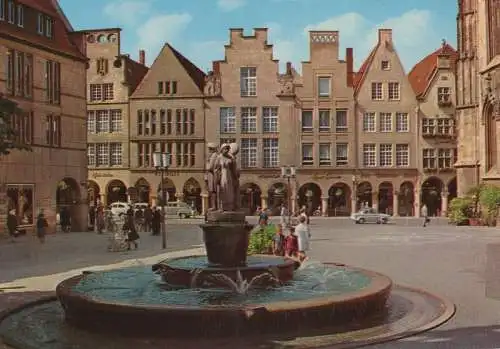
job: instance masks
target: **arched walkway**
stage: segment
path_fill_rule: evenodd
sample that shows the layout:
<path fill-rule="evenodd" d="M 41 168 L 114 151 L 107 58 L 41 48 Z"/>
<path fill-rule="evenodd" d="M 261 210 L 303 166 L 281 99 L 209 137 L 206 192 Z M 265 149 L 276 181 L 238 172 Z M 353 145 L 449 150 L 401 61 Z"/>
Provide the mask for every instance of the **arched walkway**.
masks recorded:
<path fill-rule="evenodd" d="M 388 182 L 384 182 L 379 185 L 378 194 L 378 208 L 379 212 L 388 214 L 393 215 L 393 205 L 394 189 L 392 183 Z"/>
<path fill-rule="evenodd" d="M 56 205 L 58 212 L 61 207 L 69 207 L 77 203 L 80 199 L 80 188 L 78 183 L 75 179 L 71 178 L 65 178 L 58 182 L 56 190 Z"/>
<path fill-rule="evenodd" d="M 321 199 L 322 193 L 321 189 L 317 184 L 313 183 L 306 183 L 300 187 L 298 194 L 298 209 L 305 208 L 309 216 L 313 215 L 314 211 L 320 208 L 321 213 Z"/>
<path fill-rule="evenodd" d="M 415 216 L 414 207 L 415 196 L 414 193 L 414 186 L 412 182 L 405 181 L 400 186 L 398 198 L 399 202 L 399 210 L 398 214 L 401 216 Z"/>
<path fill-rule="evenodd" d="M 127 202 L 127 189 L 125 184 L 120 180 L 115 179 L 115 180 L 110 181 L 107 186 L 106 197 L 106 205 L 110 205 L 115 202 Z"/>
<path fill-rule="evenodd" d="M 150 184 L 146 179 L 142 178 L 141 178 L 136 181 L 136 182 L 134 186 L 136 190 L 137 196 L 134 201 L 141 203 L 150 203 L 150 196 L 151 188 Z"/>
<path fill-rule="evenodd" d="M 328 208 L 327 212 L 328 216 L 349 216 L 351 212 L 351 190 L 349 186 L 344 183 L 340 182 L 334 184 L 329 188 L 328 195 Z"/>
<path fill-rule="evenodd" d="M 429 216 L 440 216 L 441 212 L 442 198 L 442 193 L 444 188 L 444 184 L 440 178 L 434 177 L 430 177 L 422 184 L 421 193 L 421 204 L 427 206 L 427 212 Z"/>
<path fill-rule="evenodd" d="M 366 181 L 358 184 L 357 189 L 357 206 L 356 211 L 360 209 L 362 207 L 371 207 L 373 206 L 372 193 L 373 191 L 371 183 L 370 183 Z"/>
<path fill-rule="evenodd" d="M 193 178 L 189 178 L 185 183 L 183 189 L 184 201 L 190 205 L 194 209 L 198 212 L 202 212 L 201 184 L 197 180 Z"/>
<path fill-rule="evenodd" d="M 167 202 L 177 201 L 176 194 L 176 189 L 175 185 L 172 180 L 168 178 L 164 178 L 163 181 L 163 186 L 164 191 L 162 196 L 161 187 L 161 182 L 158 186 L 157 191 L 157 199 L 156 204 L 160 206 L 164 205 L 166 201 Z M 165 200 L 162 199 L 165 198 Z"/>
<path fill-rule="evenodd" d="M 448 202 L 457 197 L 457 178 L 455 177 L 449 181 L 447 186 L 448 194 Z"/>
<path fill-rule="evenodd" d="M 290 203 L 288 192 L 287 184 L 279 182 L 273 184 L 268 191 L 268 201 L 267 205 L 272 215 L 279 215 L 281 210 L 281 205 L 284 204 L 287 208 Z"/>
<path fill-rule="evenodd" d="M 253 215 L 257 210 L 257 208 L 261 206 L 261 195 L 262 193 L 260 188 L 257 184 L 253 183 L 246 183 L 240 186 L 240 206 L 242 210 L 246 210 L 249 215 Z"/>
<path fill-rule="evenodd" d="M 88 199 L 89 205 L 91 205 L 96 206 L 98 201 L 100 201 L 101 198 L 100 193 L 100 188 L 98 184 L 94 181 L 92 180 L 88 180 L 87 185 L 88 183 Z"/>

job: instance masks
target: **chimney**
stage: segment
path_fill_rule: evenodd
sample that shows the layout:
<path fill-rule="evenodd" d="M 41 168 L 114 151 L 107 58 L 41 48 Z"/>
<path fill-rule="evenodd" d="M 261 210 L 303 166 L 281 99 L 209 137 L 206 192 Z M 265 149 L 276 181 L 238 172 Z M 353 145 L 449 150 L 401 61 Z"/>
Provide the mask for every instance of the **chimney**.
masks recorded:
<path fill-rule="evenodd" d="M 378 42 L 381 43 L 387 42 L 388 43 L 392 43 L 392 29 L 379 29 L 378 32 Z"/>
<path fill-rule="evenodd" d="M 143 65 L 145 65 L 145 50 L 141 50 L 143 49 L 139 50 L 139 63 Z"/>
<path fill-rule="evenodd" d="M 244 33 L 244 29 L 242 28 L 230 28 L 230 44 L 232 44 L 242 38 Z"/>
<path fill-rule="evenodd" d="M 286 75 L 290 75 L 291 77 L 292 73 L 292 64 L 291 62 L 287 62 L 286 65 Z"/>
<path fill-rule="evenodd" d="M 212 70 L 215 75 L 221 74 L 220 73 L 220 61 L 213 61 L 212 66 Z"/>
<path fill-rule="evenodd" d="M 347 78 L 347 86 L 352 87 L 353 85 L 353 48 L 346 48 L 346 52 Z"/>

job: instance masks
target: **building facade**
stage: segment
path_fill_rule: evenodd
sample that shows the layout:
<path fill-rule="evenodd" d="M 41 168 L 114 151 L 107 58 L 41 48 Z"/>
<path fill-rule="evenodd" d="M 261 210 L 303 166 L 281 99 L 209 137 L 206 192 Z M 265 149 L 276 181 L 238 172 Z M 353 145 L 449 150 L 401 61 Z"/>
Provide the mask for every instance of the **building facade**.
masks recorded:
<path fill-rule="evenodd" d="M 166 200 L 171 201 L 181 200 L 187 202 L 201 213 L 205 209 L 201 194 L 204 187 L 205 149 L 205 110 L 203 89 L 205 81 L 205 74 L 172 46 L 166 44 L 161 51 L 131 97 L 130 104 L 130 185 L 136 189 L 138 202 L 150 202 L 153 206 L 161 202 L 161 178 L 153 166 L 153 152 L 168 153 L 170 166 L 165 175 L 163 186 Z"/>
<path fill-rule="evenodd" d="M 417 103 L 413 90 L 396 51 L 391 29 L 378 29 L 378 42 L 355 76 L 354 93 L 356 100 L 355 118 L 356 122 L 356 169 L 353 184 L 358 206 L 366 205 L 377 208 L 381 212 L 397 215 L 415 215 L 419 210 L 418 195 L 414 195 L 419 176 L 418 124 Z"/>
<path fill-rule="evenodd" d="M 457 155 L 456 132 L 455 128 L 456 114 L 456 89 L 455 72 L 457 56 L 457 52 L 443 40 L 442 46 L 437 50 L 427 56 L 414 66 L 408 75 L 419 104 L 419 111 L 418 148 L 420 183 L 417 187 L 421 205 L 426 205 L 429 214 L 434 216 L 445 215 L 448 209 L 448 203 L 452 198 L 457 196 L 457 181 L 454 166 Z"/>
<path fill-rule="evenodd" d="M 89 30 L 79 32 L 84 38 L 83 43 L 88 60 L 87 79 L 87 120 L 88 144 L 87 148 L 89 175 L 88 188 L 89 202 L 94 205 L 98 199 L 108 205 L 113 202 L 120 201 L 128 202 L 130 193 L 128 189 L 131 185 L 130 174 L 130 147 L 129 122 L 130 118 L 129 107 L 129 97 L 142 79 L 148 70 L 144 63 L 144 51 L 140 52 L 140 62 L 136 62 L 120 51 L 121 30 L 116 28 Z"/>
<path fill-rule="evenodd" d="M 49 224 L 49 232 L 55 232 L 56 214 L 64 205 L 70 209 L 73 229 L 77 231 L 85 231 L 87 226 L 87 200 L 86 115 L 85 87 L 86 58 L 81 48 L 81 38 L 73 29 L 56 2 L 48 0 L 18 0 L 12 1 L 0 0 L 0 54 L 3 58 L 0 64 L 0 92 L 6 98 L 18 104 L 24 113 L 15 116 L 14 125 L 19 134 L 20 141 L 33 147 L 31 152 L 14 151 L 9 155 L 0 157 L 0 231 L 4 230 L 6 217 L 9 213 L 16 216 L 21 229 L 32 231 L 38 213 L 43 210 Z"/>
<path fill-rule="evenodd" d="M 457 69 L 457 106 L 458 156 L 456 165 L 458 194 L 463 196 L 469 190 L 484 181 L 492 184 L 500 185 L 500 178 L 498 142 L 500 138 L 500 129 L 498 125 L 500 118 L 500 2 L 496 0 L 458 0 L 457 29 L 458 54 Z"/>

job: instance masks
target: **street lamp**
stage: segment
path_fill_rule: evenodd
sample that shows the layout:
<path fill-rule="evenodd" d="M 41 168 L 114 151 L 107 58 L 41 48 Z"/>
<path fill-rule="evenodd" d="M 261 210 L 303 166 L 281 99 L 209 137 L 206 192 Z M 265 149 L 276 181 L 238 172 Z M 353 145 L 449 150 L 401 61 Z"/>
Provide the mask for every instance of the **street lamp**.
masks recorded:
<path fill-rule="evenodd" d="M 165 206 L 166 202 L 165 198 L 164 175 L 170 165 L 170 153 L 154 152 L 153 155 L 153 165 L 155 169 L 155 173 L 156 175 L 160 174 L 161 178 L 160 186 L 162 202 L 161 210 L 162 218 L 161 225 L 162 245 L 162 249 L 166 249 L 166 240 L 165 217 Z"/>
<path fill-rule="evenodd" d="M 287 188 L 288 196 L 288 225 L 291 225 L 291 216 L 292 212 L 291 209 L 292 203 L 291 198 L 292 200 L 291 191 L 291 179 L 295 179 L 296 177 L 296 170 L 295 166 L 283 166 L 281 169 L 281 177 L 287 179 L 287 183 L 288 189 Z"/>

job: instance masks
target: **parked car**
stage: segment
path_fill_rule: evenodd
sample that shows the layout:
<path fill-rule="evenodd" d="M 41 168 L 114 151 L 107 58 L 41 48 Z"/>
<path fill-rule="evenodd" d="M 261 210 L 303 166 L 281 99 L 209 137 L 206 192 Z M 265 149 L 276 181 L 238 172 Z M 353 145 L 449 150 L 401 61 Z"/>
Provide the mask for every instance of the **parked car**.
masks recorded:
<path fill-rule="evenodd" d="M 126 214 L 130 206 L 128 203 L 124 202 L 115 202 L 108 206 L 112 214 L 115 216 L 122 214 Z"/>
<path fill-rule="evenodd" d="M 383 213 L 378 213 L 375 209 L 371 208 L 363 208 L 358 212 L 352 214 L 350 218 L 357 224 L 369 223 L 386 224 L 389 220 L 391 216 Z"/>
<path fill-rule="evenodd" d="M 181 218 L 189 218 L 194 216 L 195 214 L 194 210 L 187 203 L 179 201 L 175 202 L 167 202 L 166 206 L 165 207 L 165 211 L 167 216 L 175 216 Z"/>

